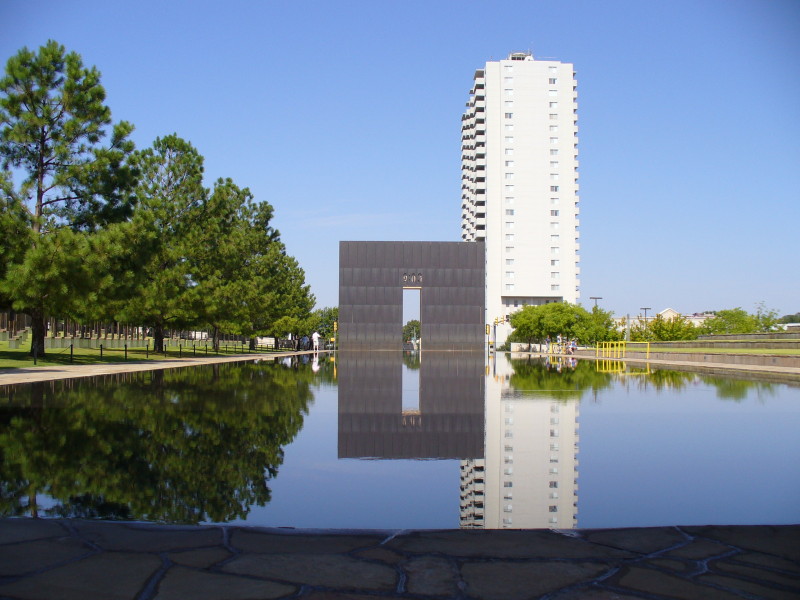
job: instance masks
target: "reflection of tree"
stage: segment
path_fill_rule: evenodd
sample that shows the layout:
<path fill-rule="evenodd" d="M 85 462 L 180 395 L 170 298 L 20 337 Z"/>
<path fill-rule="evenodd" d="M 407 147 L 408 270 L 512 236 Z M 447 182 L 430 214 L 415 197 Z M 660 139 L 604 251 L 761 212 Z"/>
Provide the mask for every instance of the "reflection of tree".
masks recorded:
<path fill-rule="evenodd" d="M 741 401 L 745 399 L 754 391 L 760 400 L 763 395 L 774 396 L 776 392 L 775 385 L 771 383 L 741 379 L 727 378 L 715 376 L 701 376 L 704 383 L 712 385 L 716 388 L 717 398 L 728 400 Z"/>
<path fill-rule="evenodd" d="M 52 383 L 17 389 L 13 406 L 0 411 L 0 486 L 2 515 L 20 514 L 28 497 L 34 511 L 36 494 L 47 494 L 60 504 L 47 512 L 67 516 L 102 516 L 173 522 L 225 521 L 246 516 L 251 505 L 263 505 L 271 499 L 267 480 L 276 475 L 283 458 L 282 446 L 290 442 L 301 428 L 311 398 L 311 369 L 296 370 L 269 363 L 245 363 L 141 373 L 97 382 L 86 379 Z"/>
<path fill-rule="evenodd" d="M 609 387 L 612 382 L 612 376 L 608 373 L 597 372 L 594 363 L 587 361 L 580 361 L 570 362 L 568 367 L 558 363 L 550 363 L 543 359 L 535 359 L 530 357 L 526 359 L 511 359 L 510 363 L 514 371 L 510 378 L 510 386 L 518 391 L 544 391 L 558 393 L 557 399 L 580 399 L 585 392 L 591 390 L 597 391 Z"/>
<path fill-rule="evenodd" d="M 420 370 L 420 361 L 421 355 L 417 352 L 403 352 L 403 362 L 407 368 L 414 370 Z"/>
<path fill-rule="evenodd" d="M 655 388 L 657 390 L 666 390 L 670 389 L 677 390 L 682 390 L 688 385 L 696 380 L 697 376 L 695 373 L 660 369 L 655 369 L 650 374 L 639 379 L 639 383 L 644 386 Z"/>

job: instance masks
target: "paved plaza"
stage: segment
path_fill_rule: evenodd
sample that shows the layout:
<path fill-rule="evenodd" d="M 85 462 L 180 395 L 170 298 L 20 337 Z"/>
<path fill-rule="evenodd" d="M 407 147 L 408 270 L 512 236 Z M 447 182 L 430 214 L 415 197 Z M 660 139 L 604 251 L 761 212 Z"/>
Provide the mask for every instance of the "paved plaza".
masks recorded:
<path fill-rule="evenodd" d="M 342 532 L 214 526 L 196 527 L 76 520 L 38 520 L 24 518 L 0 520 L 0 599 L 84 599 L 155 600 L 269 599 L 356 600 L 388 598 L 505 600 L 535 598 L 604 600 L 634 598 L 790 599 L 800 597 L 800 526 L 676 527 L 633 529 L 552 531 L 546 530 L 490 531 L 477 530 L 363 531 Z"/>

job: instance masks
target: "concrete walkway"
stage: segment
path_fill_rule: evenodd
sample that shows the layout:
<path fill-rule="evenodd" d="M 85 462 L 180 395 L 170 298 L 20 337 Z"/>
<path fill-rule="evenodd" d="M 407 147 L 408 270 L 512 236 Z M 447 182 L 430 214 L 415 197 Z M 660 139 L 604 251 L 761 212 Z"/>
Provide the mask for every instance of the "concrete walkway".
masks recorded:
<path fill-rule="evenodd" d="M 313 355 L 314 351 L 285 351 L 287 352 L 249 353 L 233 355 L 216 355 L 141 361 L 130 361 L 115 363 L 102 363 L 86 365 L 53 365 L 36 367 L 0 369 L 0 385 L 25 383 L 123 373 L 176 368 L 213 364 L 258 360 L 270 360 L 292 356 L 307 355 Z M 317 354 L 326 354 L 330 351 L 321 351 Z"/>
<path fill-rule="evenodd" d="M 77 600 L 85 598 L 155 600 L 271 599 L 354 600 L 389 598 L 502 600 L 540 598 L 565 600 L 584 599 L 787 599 L 800 597 L 800 526 L 674 527 L 640 529 L 555 531 L 543 530 L 511 531 L 454 530 L 322 532 L 216 526 L 184 527 L 74 520 L 38 520 L 24 518 L 0 520 L 0 598 Z"/>

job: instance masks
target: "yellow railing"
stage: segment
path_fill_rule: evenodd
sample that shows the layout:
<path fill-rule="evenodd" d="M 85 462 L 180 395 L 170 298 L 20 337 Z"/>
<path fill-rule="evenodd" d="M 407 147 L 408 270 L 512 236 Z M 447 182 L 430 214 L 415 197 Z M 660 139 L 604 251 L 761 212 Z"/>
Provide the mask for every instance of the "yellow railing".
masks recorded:
<path fill-rule="evenodd" d="M 650 342 L 640 342 L 619 341 L 615 342 L 598 342 L 596 349 L 596 358 L 609 358 L 616 359 L 625 358 L 629 345 L 644 345 L 645 347 L 646 359 L 649 359 L 650 351 Z"/>

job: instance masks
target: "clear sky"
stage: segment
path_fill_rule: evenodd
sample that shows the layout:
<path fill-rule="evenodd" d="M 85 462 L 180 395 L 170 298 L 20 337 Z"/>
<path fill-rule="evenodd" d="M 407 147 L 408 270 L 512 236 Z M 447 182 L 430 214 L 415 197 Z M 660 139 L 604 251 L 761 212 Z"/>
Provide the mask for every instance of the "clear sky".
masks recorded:
<path fill-rule="evenodd" d="M 741 306 L 751 312 L 760 300 L 783 314 L 800 311 L 800 3 L 796 0 L 545 1 L 489 2 L 459 1 L 159 1 L 1 0 L 0 5 L 0 59 L 4 61 L 24 45 L 34 49 L 53 38 L 100 69 L 114 119 L 132 121 L 138 148 L 173 132 L 192 142 L 206 158 L 207 183 L 228 176 L 276 208 L 275 222 L 290 253 L 300 261 L 320 307 L 338 304 L 338 241 L 343 240 L 460 240 L 460 120 L 475 70 L 516 50 L 575 64 L 579 93 L 582 301 L 588 307 L 593 296 L 618 315 L 668 307 L 685 312 Z"/>

